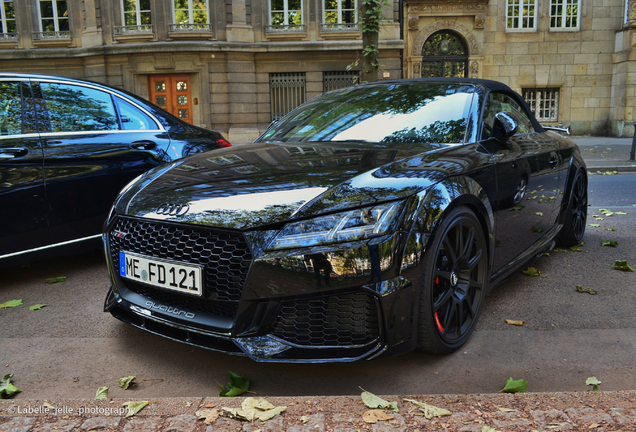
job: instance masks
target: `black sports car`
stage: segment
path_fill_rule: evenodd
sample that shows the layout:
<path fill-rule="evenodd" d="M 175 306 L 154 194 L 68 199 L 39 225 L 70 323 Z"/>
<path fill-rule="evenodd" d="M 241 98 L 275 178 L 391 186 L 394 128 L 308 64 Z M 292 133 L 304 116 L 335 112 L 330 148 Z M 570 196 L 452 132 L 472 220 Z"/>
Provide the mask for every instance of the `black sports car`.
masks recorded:
<path fill-rule="evenodd" d="M 424 79 L 375 83 L 347 88 L 314 98 L 270 127 L 254 144 L 194 156 L 144 175 L 121 194 L 108 218 L 104 238 L 112 285 L 104 309 L 124 322 L 174 340 L 262 361 L 336 362 L 380 358 L 419 349 L 435 353 L 450 353 L 465 343 L 474 329 L 487 292 L 559 242 L 571 246 L 581 241 L 586 226 L 587 172 L 576 144 L 556 131 L 547 131 L 539 125 L 520 96 L 499 82 L 463 79 Z"/>
<path fill-rule="evenodd" d="M 158 107 L 134 95 L 106 85 L 75 79 L 44 75 L 9 73 L 0 73 L 0 201 L 4 207 L 0 214 L 0 267 L 58 253 L 61 249 L 99 247 L 104 221 L 114 200 L 125 185 L 144 172 L 163 163 L 204 151 L 230 146 L 220 133 L 191 125 L 175 117 Z"/>

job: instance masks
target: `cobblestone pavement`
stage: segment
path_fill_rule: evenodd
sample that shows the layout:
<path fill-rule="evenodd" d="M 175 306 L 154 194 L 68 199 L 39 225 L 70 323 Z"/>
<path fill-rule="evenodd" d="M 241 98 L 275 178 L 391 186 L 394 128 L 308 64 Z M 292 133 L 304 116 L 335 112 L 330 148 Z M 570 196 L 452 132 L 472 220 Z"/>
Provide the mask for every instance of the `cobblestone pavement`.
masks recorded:
<path fill-rule="evenodd" d="M 288 407 L 284 413 L 266 422 L 258 420 L 252 423 L 222 416 L 208 426 L 194 414 L 202 406 L 239 408 L 243 398 L 169 398 L 151 401 L 149 405 L 133 417 L 125 418 L 122 408 L 123 399 L 103 401 L 87 400 L 6 400 L 0 402 L 0 432 L 101 431 L 141 432 L 150 431 L 193 432 L 303 432 L 331 431 L 338 432 L 371 431 L 379 432 L 452 431 L 486 432 L 503 431 L 636 431 L 636 392 L 625 392 L 537 393 L 513 394 L 409 396 L 410 398 L 451 411 L 451 416 L 426 419 L 418 406 L 405 401 L 403 396 L 383 396 L 386 400 L 399 402 L 399 412 L 383 410 L 393 418 L 373 424 L 365 423 L 362 416 L 368 409 L 362 403 L 360 397 L 349 396 L 333 397 L 274 397 L 266 399 L 275 405 Z"/>

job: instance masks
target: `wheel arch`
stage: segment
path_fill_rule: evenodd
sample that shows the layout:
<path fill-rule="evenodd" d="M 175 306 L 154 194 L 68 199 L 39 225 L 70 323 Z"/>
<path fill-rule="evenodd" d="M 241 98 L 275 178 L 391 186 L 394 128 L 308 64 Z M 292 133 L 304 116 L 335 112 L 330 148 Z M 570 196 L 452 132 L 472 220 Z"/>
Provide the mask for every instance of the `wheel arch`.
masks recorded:
<path fill-rule="evenodd" d="M 566 216 L 566 212 L 572 193 L 575 180 L 578 174 L 581 173 L 585 176 L 586 184 L 589 184 L 589 175 L 585 164 L 573 156 L 570 162 L 563 197 L 560 206 L 558 223 L 563 224 Z"/>

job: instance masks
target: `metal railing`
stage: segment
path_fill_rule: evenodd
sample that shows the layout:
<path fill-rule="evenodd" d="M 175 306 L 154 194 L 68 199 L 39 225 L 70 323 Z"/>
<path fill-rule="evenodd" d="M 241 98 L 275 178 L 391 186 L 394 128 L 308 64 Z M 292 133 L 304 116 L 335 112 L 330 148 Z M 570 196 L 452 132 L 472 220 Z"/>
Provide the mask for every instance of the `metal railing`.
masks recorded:
<path fill-rule="evenodd" d="M 306 26 L 302 24 L 293 24 L 289 25 L 266 25 L 265 28 L 266 34 L 285 34 L 290 33 L 299 34 L 303 34 L 306 32 L 305 28 Z"/>
<path fill-rule="evenodd" d="M 151 23 L 146 25 L 137 25 L 117 26 L 113 27 L 113 33 L 115 37 L 120 36 L 130 35 L 145 34 L 145 35 L 153 33 L 153 27 Z"/>
<path fill-rule="evenodd" d="M 172 33 L 213 33 L 212 24 L 186 23 L 173 23 L 169 25 L 169 32 Z"/>
<path fill-rule="evenodd" d="M 270 85 L 271 111 L 272 121 L 278 120 L 291 111 L 306 101 L 306 76 L 304 72 L 302 73 L 274 73 L 270 74 Z"/>
<path fill-rule="evenodd" d="M 71 40 L 71 35 L 70 31 L 49 31 L 47 32 L 33 32 L 32 37 L 33 41 L 54 40 Z"/>

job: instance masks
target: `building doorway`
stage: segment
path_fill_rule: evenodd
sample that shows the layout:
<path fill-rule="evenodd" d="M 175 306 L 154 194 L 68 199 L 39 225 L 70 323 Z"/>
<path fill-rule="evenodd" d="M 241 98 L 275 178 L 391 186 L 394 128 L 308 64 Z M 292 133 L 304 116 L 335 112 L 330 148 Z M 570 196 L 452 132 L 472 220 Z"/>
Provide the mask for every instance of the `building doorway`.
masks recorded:
<path fill-rule="evenodd" d="M 439 31 L 430 36 L 423 45 L 422 52 L 422 65 L 421 78 L 438 77 L 468 77 L 468 51 L 467 46 L 464 40 L 459 34 L 449 31 Z"/>
<path fill-rule="evenodd" d="M 191 124 L 193 123 L 192 112 L 192 104 L 190 80 L 190 75 L 149 75 L 150 101 L 179 118 Z"/>

